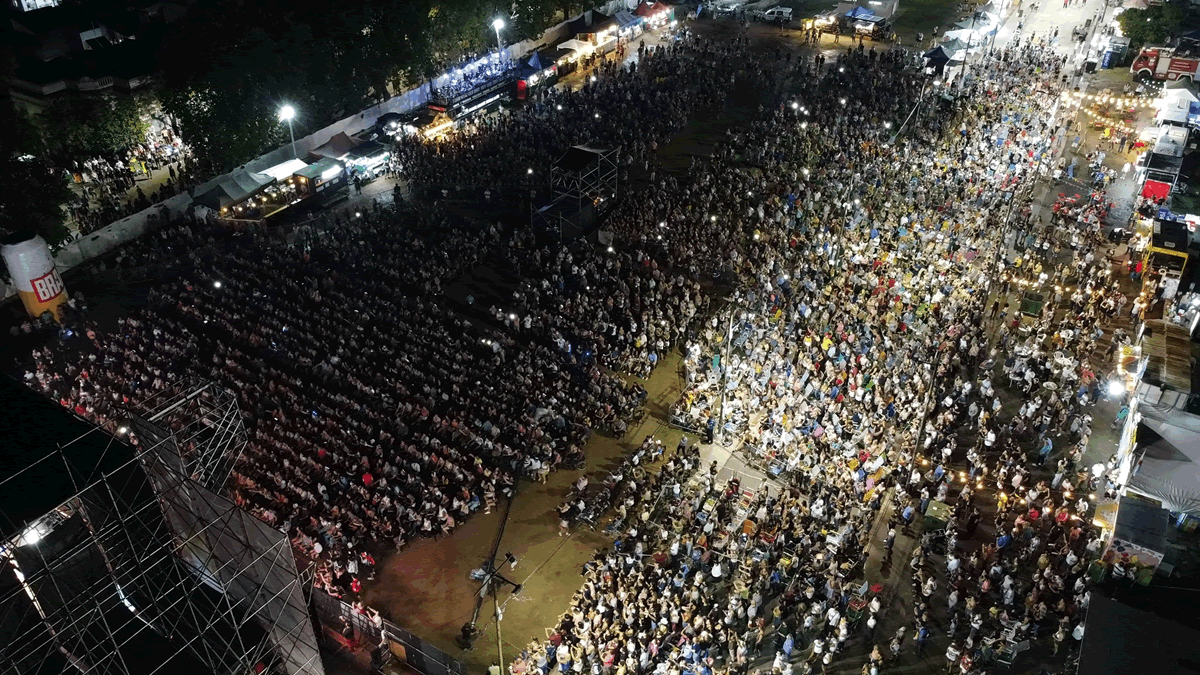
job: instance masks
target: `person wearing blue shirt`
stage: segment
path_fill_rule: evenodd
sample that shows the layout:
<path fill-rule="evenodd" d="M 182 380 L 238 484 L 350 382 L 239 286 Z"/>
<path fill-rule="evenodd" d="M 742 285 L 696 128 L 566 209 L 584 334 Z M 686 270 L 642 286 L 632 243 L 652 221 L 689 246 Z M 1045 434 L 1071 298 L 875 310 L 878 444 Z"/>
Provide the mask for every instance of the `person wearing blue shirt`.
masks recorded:
<path fill-rule="evenodd" d="M 1047 436 L 1045 437 L 1042 445 L 1039 451 L 1039 457 L 1038 464 L 1040 465 L 1044 464 L 1046 457 L 1049 455 L 1053 448 L 1053 444 L 1051 438 Z"/>

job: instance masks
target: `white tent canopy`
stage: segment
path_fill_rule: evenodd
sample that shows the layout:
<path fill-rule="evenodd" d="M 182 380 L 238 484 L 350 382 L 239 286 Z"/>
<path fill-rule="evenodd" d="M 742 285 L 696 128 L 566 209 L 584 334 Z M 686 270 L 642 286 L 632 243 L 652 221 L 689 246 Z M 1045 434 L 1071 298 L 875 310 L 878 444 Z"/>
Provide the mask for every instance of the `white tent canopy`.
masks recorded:
<path fill-rule="evenodd" d="M 309 165 L 308 163 L 298 159 L 292 159 L 275 166 L 266 169 L 261 172 L 271 177 L 277 181 L 284 181 L 292 176 L 295 172 Z"/>
<path fill-rule="evenodd" d="M 1144 418 L 1138 434 L 1139 445 L 1144 443 L 1144 454 L 1128 484 L 1129 489 L 1161 501 L 1164 509 L 1200 516 L 1200 433 L 1183 427 L 1160 421 Z"/>
<path fill-rule="evenodd" d="M 562 49 L 569 49 L 577 51 L 585 52 L 594 48 L 594 45 L 588 42 L 576 39 L 569 39 L 557 45 Z"/>
<path fill-rule="evenodd" d="M 1200 97 L 1193 91 L 1191 84 L 1178 81 L 1171 83 L 1164 88 L 1162 95 L 1158 100 L 1159 108 L 1156 114 L 1156 121 L 1160 123 L 1166 122 L 1183 125 L 1187 123 L 1188 118 L 1192 104 L 1200 101 Z"/>

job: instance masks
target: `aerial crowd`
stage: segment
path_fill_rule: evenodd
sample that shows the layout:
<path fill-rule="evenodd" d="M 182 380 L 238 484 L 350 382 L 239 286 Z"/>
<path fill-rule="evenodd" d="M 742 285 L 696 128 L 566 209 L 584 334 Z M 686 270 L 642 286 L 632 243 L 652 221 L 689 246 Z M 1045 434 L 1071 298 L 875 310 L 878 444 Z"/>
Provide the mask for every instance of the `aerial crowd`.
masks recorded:
<path fill-rule="evenodd" d="M 1102 343 L 1112 331 L 1121 275 L 1110 275 L 1098 220 L 1042 216 L 1020 205 L 1052 145 L 1055 124 L 1042 102 L 1059 95 L 1062 58 L 1045 46 L 1017 43 L 988 55 L 980 76 L 954 98 L 893 53 L 853 47 L 830 62 L 785 52 L 750 55 L 744 38 L 718 42 L 690 36 L 655 49 L 640 47 L 635 66 L 608 64 L 578 92 L 551 91 L 446 143 L 398 145 L 402 178 L 421 185 L 475 186 L 505 194 L 527 189 L 525 166 L 545 168 L 572 144 L 620 147 L 625 190 L 602 224 L 613 244 L 570 243 L 520 224 L 467 221 L 425 201 L 347 210 L 285 237 L 232 234 L 194 223 L 174 223 L 125 248 L 109 263 L 136 279 L 157 271 L 143 307 L 109 325 L 85 312 L 70 312 L 67 332 L 21 364 L 28 385 L 114 431 L 126 414 L 197 376 L 237 393 L 249 439 L 229 485 L 236 500 L 324 566 L 317 582 L 329 592 L 357 600 L 376 558 L 419 537 L 448 536 L 475 511 L 491 511 L 517 482 L 584 465 L 591 433 L 622 433 L 646 400 L 642 379 L 678 349 L 686 385 L 672 419 L 706 439 L 744 447 L 782 486 L 747 488 L 702 463 L 686 439 L 674 452 L 641 437 L 612 485 L 579 483 L 561 510 L 560 534 L 581 522 L 606 522 L 618 540 L 585 566 L 585 583 L 553 629 L 508 665 L 512 675 L 542 671 L 675 675 L 749 672 L 888 671 L 910 646 L 921 656 L 936 634 L 950 672 L 976 673 L 1030 641 L 1053 649 L 1080 640 L 1088 593 L 1087 565 L 1102 549 L 1088 513 L 1105 479 L 1079 473 L 1105 371 Z M 758 97 L 749 122 L 730 126 L 722 145 L 681 172 L 657 167 L 655 153 L 692 119 L 720 113 L 733 92 Z M 899 604 L 896 588 L 864 584 L 868 553 L 890 560 L 898 536 L 911 536 L 913 603 Z M 1016 308 L 1022 281 L 1064 287 L 1033 320 Z M 478 299 L 454 287 L 480 267 L 515 272 Z M 920 527 L 933 501 L 949 506 L 943 528 Z M 883 551 L 867 548 L 880 515 L 888 533 Z"/>

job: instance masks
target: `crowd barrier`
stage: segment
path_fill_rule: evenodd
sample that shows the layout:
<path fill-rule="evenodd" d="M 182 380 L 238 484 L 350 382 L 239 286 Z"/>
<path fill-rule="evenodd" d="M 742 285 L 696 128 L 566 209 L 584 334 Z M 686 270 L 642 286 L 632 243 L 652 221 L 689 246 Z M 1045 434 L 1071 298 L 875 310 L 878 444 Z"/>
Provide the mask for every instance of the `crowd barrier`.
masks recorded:
<path fill-rule="evenodd" d="M 312 605 L 326 638 L 335 641 L 347 649 L 371 651 L 383 643 L 386 637 L 386 647 L 394 659 L 398 660 L 422 675 L 464 675 L 463 664 L 419 637 L 387 620 L 378 628 L 369 617 L 357 611 L 350 605 L 320 589 L 314 588 L 312 594 Z M 339 632 L 344 617 L 352 628 L 352 636 L 346 636 Z"/>

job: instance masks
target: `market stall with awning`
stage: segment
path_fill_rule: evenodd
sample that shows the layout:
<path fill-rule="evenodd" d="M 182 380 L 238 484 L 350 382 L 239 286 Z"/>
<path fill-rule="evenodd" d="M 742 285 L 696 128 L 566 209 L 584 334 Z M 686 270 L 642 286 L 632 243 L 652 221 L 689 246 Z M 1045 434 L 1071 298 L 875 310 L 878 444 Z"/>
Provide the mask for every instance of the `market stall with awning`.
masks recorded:
<path fill-rule="evenodd" d="M 311 154 L 321 157 L 329 158 L 339 160 L 343 159 L 358 143 L 352 139 L 345 133 L 342 132 L 333 136 L 325 143 L 312 150 Z"/>
<path fill-rule="evenodd" d="M 241 208 L 241 203 L 257 194 L 276 180 L 266 174 L 249 172 L 243 169 L 238 169 L 218 179 L 216 183 L 203 193 L 194 197 L 193 203 L 204 206 L 217 212 L 226 213 Z"/>
<path fill-rule="evenodd" d="M 1155 117 L 1157 124 L 1170 124 L 1184 126 L 1188 124 L 1193 109 L 1200 101 L 1200 96 L 1196 91 L 1196 85 L 1190 82 L 1182 80 L 1177 80 L 1164 85 L 1161 96 L 1156 100 L 1157 113 Z"/>
<path fill-rule="evenodd" d="M 653 2 L 649 0 L 643 0 L 634 10 L 634 14 L 644 19 L 647 25 L 651 28 L 657 28 L 671 21 L 673 17 L 673 10 L 670 4 L 663 2 Z"/>
<path fill-rule="evenodd" d="M 641 30 L 643 23 L 642 18 L 626 10 L 622 10 L 615 13 L 613 17 L 617 24 L 619 37 L 624 38 L 628 38 L 636 36 Z"/>
<path fill-rule="evenodd" d="M 549 48 L 533 52 L 529 57 L 518 69 L 516 97 L 522 100 L 534 89 L 550 85 L 557 81 L 558 69 L 556 56 Z"/>
<path fill-rule="evenodd" d="M 309 163 L 299 159 L 293 159 L 263 170 L 261 173 L 269 176 L 278 182 L 285 182 L 295 174 L 299 170 L 307 166 Z"/>

